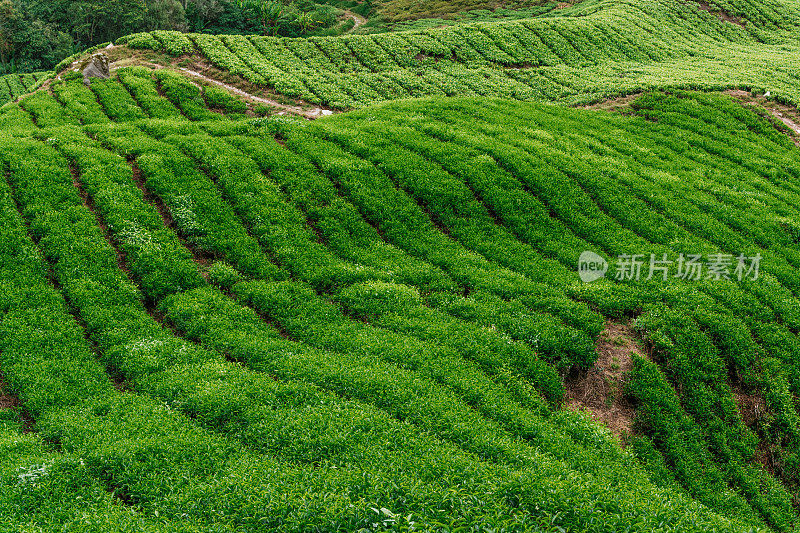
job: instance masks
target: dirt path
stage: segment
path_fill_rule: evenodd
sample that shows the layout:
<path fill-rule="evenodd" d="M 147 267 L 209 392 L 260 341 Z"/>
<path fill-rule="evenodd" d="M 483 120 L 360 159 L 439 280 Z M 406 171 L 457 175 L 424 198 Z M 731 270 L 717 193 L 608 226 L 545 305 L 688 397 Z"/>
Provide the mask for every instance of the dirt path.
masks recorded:
<path fill-rule="evenodd" d="M 190 77 L 196 78 L 223 88 L 241 97 L 279 109 L 278 115 L 284 115 L 289 114 L 303 117 L 310 120 L 334 114 L 333 110 L 319 107 L 310 109 L 304 109 L 298 106 L 287 105 L 276 100 L 257 96 L 236 87 L 207 76 L 197 71 L 183 67 L 174 67 Z M 351 31 L 366 23 L 366 19 L 345 9 L 346 14 L 354 20 L 355 24 Z M 133 63 L 157 69 L 167 68 L 163 65 L 141 60 Z M 77 67 L 84 59 L 80 58 L 75 60 L 69 68 L 78 71 Z M 114 71 L 122 67 L 111 64 L 110 71 Z M 113 50 L 116 45 L 110 44 L 104 50 Z M 52 80 L 48 80 L 42 87 L 49 84 Z M 56 79 L 61 81 L 61 76 L 57 75 Z"/>
<path fill-rule="evenodd" d="M 767 112 L 780 121 L 795 134 L 784 132 L 791 137 L 797 146 L 800 146 L 800 110 L 791 106 L 782 104 L 770 99 L 765 95 L 751 95 L 748 91 L 738 90 L 729 90 L 724 93 L 737 99 L 745 106 L 760 108 L 762 110 Z"/>
<path fill-rule="evenodd" d="M 353 32 L 359 27 L 367 22 L 366 18 L 359 15 L 348 10 L 343 10 L 346 15 L 354 21 L 354 25 L 347 33 Z"/>
<path fill-rule="evenodd" d="M 186 75 L 221 87 L 237 95 L 256 102 L 265 104 L 280 110 L 277 114 L 282 115 L 290 114 L 303 117 L 310 120 L 334 114 L 333 110 L 322 108 L 304 109 L 300 107 L 287 105 L 272 99 L 265 98 L 254 95 L 236 87 L 207 76 L 199 72 L 183 67 L 175 67 Z M 168 68 L 163 65 L 144 61 L 139 61 L 137 64 L 157 69 Z M 119 67 L 110 66 L 112 72 L 118 69 Z"/>
<path fill-rule="evenodd" d="M 721 20 L 729 22 L 740 26 L 745 27 L 744 20 L 740 17 L 735 17 L 724 11 L 714 8 L 704 0 L 699 0 L 701 1 L 696 2 L 700 10 L 708 12 L 714 15 Z"/>
<path fill-rule="evenodd" d="M 800 136 L 800 125 L 792 120 L 784 116 L 781 112 L 776 110 L 772 110 L 772 114 L 777 118 L 782 121 L 785 125 L 791 129 Z"/>
<path fill-rule="evenodd" d="M 579 106 L 585 109 L 609 111 L 612 112 L 622 112 L 629 111 L 631 103 L 642 95 L 641 91 L 624 96 L 612 98 L 591 104 Z"/>
<path fill-rule="evenodd" d="M 8 391 L 3 379 L 2 375 L 0 375 L 0 410 L 11 409 L 19 406 L 20 404 L 19 398 L 15 395 Z"/>
<path fill-rule="evenodd" d="M 282 110 L 282 114 L 292 114 L 302 116 L 308 119 L 314 119 L 334 114 L 332 110 L 320 108 L 316 108 L 309 110 L 305 110 L 299 107 L 286 105 L 274 100 L 256 96 L 238 88 L 206 76 L 200 73 L 180 66 L 179 70 L 193 77 L 201 79 L 207 82 L 215 84 L 233 93 L 260 103 L 263 103 Z"/>

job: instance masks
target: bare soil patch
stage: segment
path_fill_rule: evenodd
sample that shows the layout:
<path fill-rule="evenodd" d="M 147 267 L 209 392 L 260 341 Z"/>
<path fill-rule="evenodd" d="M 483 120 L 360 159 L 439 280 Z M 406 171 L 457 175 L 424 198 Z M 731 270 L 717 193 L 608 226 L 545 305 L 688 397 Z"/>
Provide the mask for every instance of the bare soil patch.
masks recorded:
<path fill-rule="evenodd" d="M 0 375 L 0 410 L 12 409 L 18 407 L 20 404 L 19 398 L 15 395 L 8 391 L 7 385 L 5 383 L 2 375 Z"/>
<path fill-rule="evenodd" d="M 588 370 L 572 373 L 566 380 L 566 404 L 568 409 L 588 411 L 593 419 L 609 428 L 624 444 L 627 437 L 633 433 L 634 406 L 624 394 L 627 375 L 633 367 L 633 354 L 645 356 L 637 342 L 637 336 L 629 324 L 612 320 L 608 320 L 604 329 L 598 337 L 596 344 L 598 358 L 594 366 Z"/>
<path fill-rule="evenodd" d="M 738 17 L 735 17 L 724 11 L 713 7 L 706 2 L 701 0 L 697 3 L 700 10 L 708 12 L 716 16 L 721 20 L 735 24 L 744 27 L 745 25 L 742 18 Z"/>
<path fill-rule="evenodd" d="M 751 427 L 757 423 L 766 413 L 766 401 L 760 395 L 753 393 L 748 393 L 737 387 L 734 387 L 733 392 L 740 414 L 745 425 Z"/>
<path fill-rule="evenodd" d="M 757 447 L 755 455 L 755 461 L 763 467 L 772 476 L 780 479 L 784 477 L 784 469 L 780 462 L 779 458 L 780 447 L 769 443 L 762 439 L 761 439 Z"/>
<path fill-rule="evenodd" d="M 759 429 L 759 423 L 767 414 L 767 405 L 763 396 L 756 392 L 746 392 L 738 386 L 733 386 L 733 392 L 738 410 L 744 424 L 754 431 L 760 436 L 754 459 L 759 464 L 772 475 L 776 477 L 782 477 L 784 473 L 776 451 L 780 451 L 780 447 L 768 441 Z"/>
<path fill-rule="evenodd" d="M 784 116 L 782 112 L 773 109 L 772 113 L 775 117 L 782 121 L 783 123 L 797 134 L 800 135 L 800 124 L 799 124 L 791 119 Z"/>
<path fill-rule="evenodd" d="M 16 394 L 10 392 L 5 382 L 2 373 L 0 373 L 0 411 L 4 410 L 17 409 L 16 413 L 22 425 L 22 432 L 25 434 L 32 432 L 34 429 L 35 422 L 25 408 L 21 408 L 21 402 Z"/>
<path fill-rule="evenodd" d="M 630 104 L 643 94 L 640 92 L 631 94 L 617 97 L 581 107 L 586 109 L 607 111 L 612 112 L 619 112 L 624 114 L 633 112 Z"/>

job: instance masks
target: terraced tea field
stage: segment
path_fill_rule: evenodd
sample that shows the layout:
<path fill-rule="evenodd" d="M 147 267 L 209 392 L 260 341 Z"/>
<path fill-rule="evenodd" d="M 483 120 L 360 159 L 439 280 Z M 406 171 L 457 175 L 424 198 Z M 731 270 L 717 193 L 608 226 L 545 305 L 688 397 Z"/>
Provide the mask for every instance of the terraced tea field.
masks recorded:
<path fill-rule="evenodd" d="M 476 23 L 429 30 L 327 38 L 293 39 L 250 36 L 217 36 L 160 32 L 133 35 L 118 41 L 133 48 L 158 50 L 177 56 L 196 55 L 251 84 L 272 88 L 277 92 L 310 102 L 341 109 L 367 106 L 382 101 L 424 96 L 494 96 L 520 100 L 555 101 L 573 105 L 646 90 L 668 88 L 714 90 L 734 88 L 772 92 L 791 104 L 799 103 L 798 81 L 800 13 L 794 0 L 722 2 L 703 11 L 696 3 L 668 0 L 642 2 L 635 0 L 585 0 L 573 6 L 548 12 L 545 16 L 520 21 Z"/>
<path fill-rule="evenodd" d="M 4 104 L 30 92 L 36 88 L 38 82 L 47 77 L 49 73 L 45 72 L 39 72 L 37 73 L 11 74 L 0 77 L 0 105 Z"/>
<path fill-rule="evenodd" d="M 393 531 L 796 532 L 800 500 L 800 152 L 790 126 L 797 115 L 798 3 L 785 1 L 698 6 L 683 3 L 588 0 L 538 18 L 410 32 L 309 39 L 157 33 L 131 35 L 109 49 L 112 77 L 83 83 L 78 55 L 0 108 L 0 531 Z M 594 109 L 553 104 L 598 102 Z"/>

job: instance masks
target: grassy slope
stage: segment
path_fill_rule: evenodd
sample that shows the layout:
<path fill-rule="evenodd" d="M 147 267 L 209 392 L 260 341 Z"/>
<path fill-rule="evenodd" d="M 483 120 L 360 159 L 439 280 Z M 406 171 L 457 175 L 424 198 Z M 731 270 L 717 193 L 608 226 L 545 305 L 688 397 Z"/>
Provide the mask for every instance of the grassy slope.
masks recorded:
<path fill-rule="evenodd" d="M 541 3 L 534 0 L 511 1 L 483 0 L 430 1 L 422 2 L 411 0 L 390 0 L 381 2 L 375 12 L 388 20 L 393 21 L 426 18 L 432 18 L 467 11 L 481 9 L 492 9 L 500 7 L 511 8 L 529 7 Z"/>
<path fill-rule="evenodd" d="M 475 95 L 577 103 L 656 88 L 718 89 L 739 88 L 768 91 L 791 104 L 799 101 L 796 66 L 800 50 L 797 43 L 798 5 L 789 1 L 760 3 L 741 1 L 723 7 L 741 19 L 743 27 L 698 8 L 696 4 L 665 0 L 654 2 L 588 0 L 555 15 L 520 21 L 471 24 L 450 28 L 339 38 L 317 38 L 309 40 L 229 37 L 225 38 L 192 37 L 195 42 L 183 40 L 176 53 L 196 51 L 216 66 L 287 95 L 338 108 L 362 107 L 381 101 L 407 97 Z M 133 47 L 172 49 L 146 33 L 125 40 Z"/>
<path fill-rule="evenodd" d="M 158 520 L 166 530 L 185 512 L 200 531 L 224 523 L 252 529 L 259 516 L 289 530 L 335 523 L 350 529 L 370 522 L 373 506 L 384 520 L 484 525 L 511 524 L 512 530 L 545 524 L 601 530 L 664 525 L 677 531 L 743 530 L 751 526 L 790 531 L 797 519 L 790 502 L 796 497 L 798 354 L 796 251 L 798 151 L 770 126 L 726 98 L 690 94 L 642 97 L 633 107 L 651 120 L 493 100 L 439 100 L 391 104 L 312 123 L 235 119 L 206 110 L 203 95 L 178 76 L 133 69 L 119 81 L 96 82 L 90 92 L 77 79 L 53 84 L 55 99 L 43 91 L 2 109 L 4 163 L 11 188 L 5 192 L 7 243 L 25 243 L 27 230 L 15 213 L 20 208 L 43 255 L 6 247 L 5 321 L 18 334 L 4 339 L 2 371 L 46 436 L 70 456 L 84 458 L 89 469 L 79 472 L 143 513 L 139 521 Z M 588 420 L 546 406 L 560 401 L 560 372 L 593 364 L 592 342 L 606 317 L 633 316 L 656 356 L 636 361 L 628 392 L 638 403 L 638 436 L 625 454 Z M 764 255 L 764 277 L 759 283 L 578 284 L 573 267 L 583 248 L 603 253 L 719 251 Z M 76 345 L 67 359 L 60 349 L 48 353 L 47 371 L 30 372 L 45 350 L 21 332 L 44 325 L 33 317 L 50 316 L 47 346 Z M 767 413 L 747 427 L 737 409 L 733 388 L 764 398 Z M 764 448 L 775 458 L 770 475 L 754 459 Z M 102 381 L 106 371 L 131 392 L 121 395 Z M 54 271 L 58 292 L 41 276 L 43 258 Z M 142 187 L 171 214 L 168 228 Z M 757 212 L 736 209 L 754 195 L 762 199 Z M 246 507 L 252 497 L 271 502 L 270 511 Z M 60 295 L 82 321 L 70 326 Z M 251 481 L 233 491 L 229 481 L 244 475 Z M 455 486 L 461 487 L 456 504 L 444 503 Z M 63 382 L 77 367 L 87 378 Z M 84 327 L 98 360 L 77 332 Z M 4 501 L 10 510 L 19 496 L 9 493 Z M 101 512 L 105 526 L 121 517 Z M 220 498 L 235 498 L 223 514 Z M 200 449 L 209 462 L 195 464 Z"/>
<path fill-rule="evenodd" d="M 554 100 L 509 91 L 511 53 L 544 63 L 523 69 L 531 91 L 559 79 L 561 101 L 574 101 L 651 86 L 718 88 L 759 83 L 793 102 L 793 3 L 725 3 L 726 12 L 753 20 L 743 29 L 691 9 L 586 1 L 561 18 L 527 23 L 524 29 L 579 48 L 528 49 L 464 47 L 471 32 L 506 37 L 515 23 L 467 27 L 466 33 L 414 34 L 441 57 L 421 57 L 405 46 L 407 76 L 432 76 L 415 97 L 434 92 L 432 80 L 471 98 L 391 102 L 309 124 L 285 118 L 249 120 L 238 103 L 198 89 L 171 72 L 125 68 L 116 79 L 85 88 L 74 75 L 0 110 L 0 215 L 2 219 L 0 369 L 4 381 L 20 398 L 43 442 L 5 425 L 0 443 L 14 457 L 1 471 L 0 524 L 83 530 L 88 514 L 69 503 L 78 491 L 93 507 L 94 530 L 182 531 L 388 527 L 452 525 L 537 529 L 709 531 L 795 530 L 800 467 L 798 251 L 800 158 L 796 148 L 769 124 L 726 97 L 676 91 L 647 94 L 632 104 L 633 117 L 481 97 L 481 93 Z M 594 341 L 608 319 L 632 322 L 653 353 L 635 359 L 625 392 L 636 404 L 636 434 L 622 452 L 610 435 L 582 416 L 560 410 L 563 375 L 594 364 Z M 587 248 L 609 257 L 625 253 L 762 254 L 762 278 L 755 282 L 578 283 L 574 264 Z M 359 107 L 400 95 L 378 92 L 403 60 L 380 38 L 311 41 L 318 51 L 346 43 L 310 100 L 340 91 Z M 202 46 L 212 60 L 245 76 L 262 75 L 225 51 L 245 44 L 233 38 L 192 41 L 173 33 L 132 36 L 131 40 L 180 54 Z M 315 75 L 273 52 L 259 68 L 282 86 L 308 92 Z M 300 53 L 308 41 L 262 39 L 257 44 Z M 742 397 L 756 398 L 764 410 L 746 417 Z M 648 61 L 621 61 L 617 54 L 648 54 Z M 748 67 L 731 78 L 735 63 Z"/>

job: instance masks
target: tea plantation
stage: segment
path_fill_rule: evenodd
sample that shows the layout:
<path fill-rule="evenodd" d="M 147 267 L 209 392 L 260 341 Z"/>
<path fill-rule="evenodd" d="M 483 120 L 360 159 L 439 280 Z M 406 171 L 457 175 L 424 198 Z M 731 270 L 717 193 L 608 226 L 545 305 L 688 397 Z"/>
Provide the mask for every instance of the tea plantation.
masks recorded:
<path fill-rule="evenodd" d="M 715 90 L 737 87 L 771 92 L 796 105 L 800 100 L 798 69 L 800 62 L 800 4 L 795 0 L 738 0 L 713 2 L 703 10 L 696 3 L 677 0 L 585 0 L 570 7 L 554 10 L 534 19 L 466 24 L 420 31 L 296 39 L 252 36 L 221 36 L 160 32 L 131 35 L 118 41 L 133 48 L 158 50 L 175 55 L 199 54 L 214 65 L 257 85 L 269 86 L 286 95 L 341 109 L 367 106 L 380 101 L 427 96 L 493 96 L 522 100 L 544 100 L 575 104 L 651 89 L 673 88 Z"/>
<path fill-rule="evenodd" d="M 39 72 L 35 73 L 11 74 L 0 77 L 0 104 L 4 104 L 9 101 L 24 95 L 34 90 L 40 81 L 48 77 L 49 73 L 45 72 Z"/>
<path fill-rule="evenodd" d="M 113 58 L 111 78 L 84 81 L 68 60 L 54 73 L 0 78 L 10 89 L 0 124 L 0 531 L 203 532 L 281 531 L 792 532 L 800 525 L 800 152 L 787 121 L 771 107 L 742 105 L 743 89 L 790 114 L 800 98 L 800 2 L 731 0 L 703 6 L 668 0 L 587 0 L 533 19 L 458 25 L 421 31 L 304 39 L 158 32 L 132 35 L 106 50 Z M 575 387 L 602 367 L 609 390 L 602 406 L 588 406 Z M 269 106 L 265 98 L 350 111 L 314 120 Z M 630 411 L 629 428 L 607 427 L 593 416 L 617 405 Z M 602 280 L 581 282 L 584 252 L 610 264 Z M 616 112 L 558 105 L 587 103 L 627 94 Z M 634 346 L 606 367 L 604 352 Z M 206 80 L 186 73 L 204 63 Z"/>

